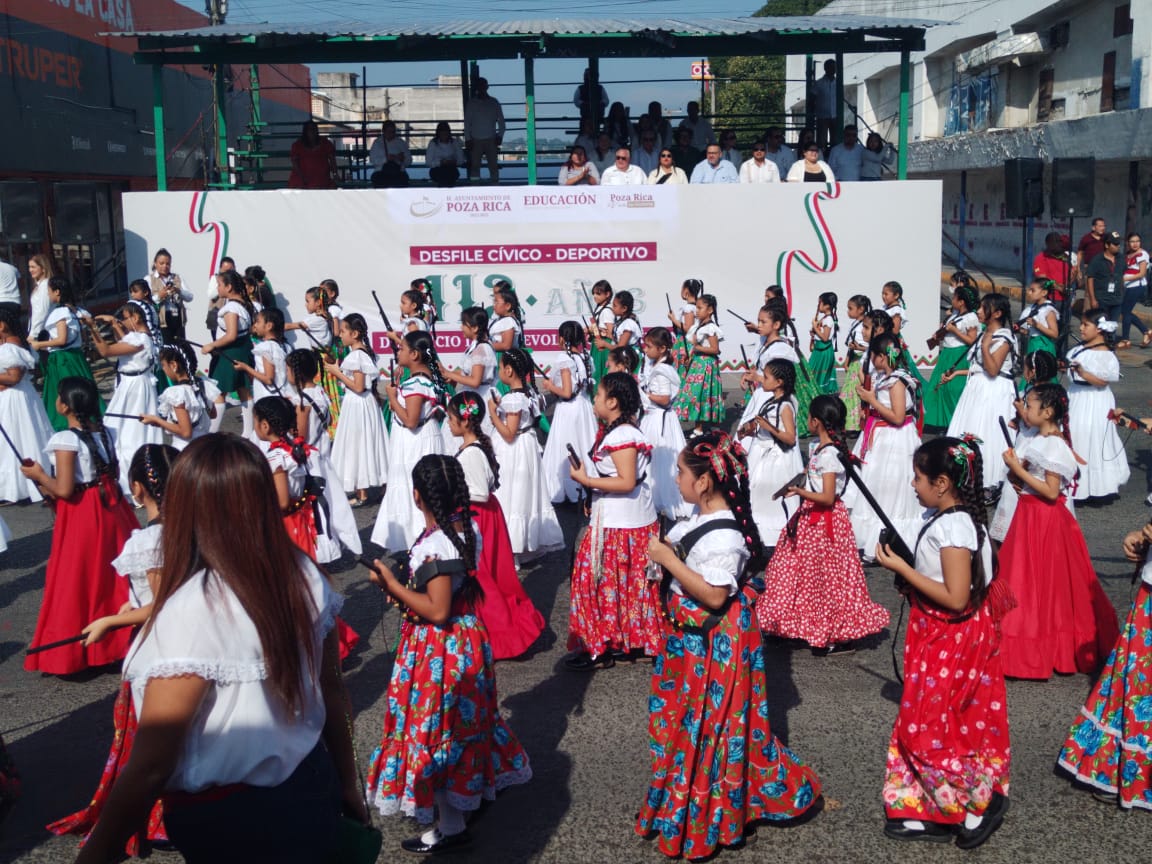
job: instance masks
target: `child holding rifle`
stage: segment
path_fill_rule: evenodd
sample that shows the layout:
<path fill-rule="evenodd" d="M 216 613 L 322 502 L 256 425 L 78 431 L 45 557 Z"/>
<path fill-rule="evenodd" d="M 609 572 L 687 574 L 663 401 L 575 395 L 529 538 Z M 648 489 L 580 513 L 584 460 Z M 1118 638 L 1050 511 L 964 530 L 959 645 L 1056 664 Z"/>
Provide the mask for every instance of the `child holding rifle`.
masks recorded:
<path fill-rule="evenodd" d="M 936 363 L 924 393 L 925 427 L 936 430 L 947 429 L 964 389 L 965 381 L 964 376 L 954 376 L 945 381 L 945 373 L 968 370 L 968 352 L 980 335 L 980 323 L 976 312 L 979 302 L 977 291 L 966 283 L 956 289 L 951 301 L 952 311 L 936 335 L 929 342 L 929 348 L 939 347 Z"/>
<path fill-rule="evenodd" d="M 839 389 L 839 397 L 846 407 L 845 431 L 854 432 L 860 430 L 860 401 L 856 389 L 861 380 L 861 367 L 871 333 L 864 330 L 870 321 L 869 317 L 872 310 L 871 301 L 866 295 L 859 294 L 850 297 L 846 305 L 848 317 L 852 322 L 844 341 L 846 350 L 844 379 Z"/>
<path fill-rule="evenodd" d="M 715 321 L 717 299 L 711 294 L 701 294 L 696 301 L 696 321 L 685 337 L 690 349 L 690 360 L 682 389 L 675 403 L 678 417 L 683 421 L 693 424 L 692 436 L 703 434 L 705 424 L 721 423 L 724 418 L 723 392 L 719 372 L 720 343 L 724 338 L 721 330 Z"/>
<path fill-rule="evenodd" d="M 704 287 L 701 280 L 694 278 L 684 280 L 680 292 L 680 297 L 683 301 L 674 314 L 670 301 L 668 316 L 671 323 L 673 332 L 677 338 L 672 352 L 677 369 L 685 369 L 688 363 L 688 346 L 684 338 L 695 322 L 695 304 Z"/>

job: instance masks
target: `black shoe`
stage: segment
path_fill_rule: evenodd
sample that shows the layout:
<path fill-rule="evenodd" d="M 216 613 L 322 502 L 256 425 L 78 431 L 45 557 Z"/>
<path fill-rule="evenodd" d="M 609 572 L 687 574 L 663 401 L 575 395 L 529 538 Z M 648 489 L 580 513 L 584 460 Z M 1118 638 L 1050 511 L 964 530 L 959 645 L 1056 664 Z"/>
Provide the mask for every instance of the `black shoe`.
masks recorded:
<path fill-rule="evenodd" d="M 1009 798 L 999 793 L 993 793 L 992 799 L 979 826 L 973 829 L 960 828 L 957 833 L 955 845 L 962 849 L 973 849 L 985 843 L 1001 825 L 1009 806 Z"/>
<path fill-rule="evenodd" d="M 571 654 L 562 661 L 567 668 L 577 671 L 593 671 L 598 668 L 607 669 L 614 667 L 615 661 L 610 653 L 606 653 L 594 658 L 588 653 L 581 652 Z"/>
<path fill-rule="evenodd" d="M 429 855 L 443 854 L 462 850 L 471 845 L 471 837 L 467 831 L 448 836 L 441 836 L 437 830 L 437 840 L 431 843 L 425 843 L 420 835 L 419 836 L 402 841 L 401 847 L 404 851 L 416 854 Z"/>
<path fill-rule="evenodd" d="M 924 841 L 942 843 L 950 842 L 954 836 L 951 827 L 930 822 L 923 822 L 924 828 L 920 829 L 909 828 L 904 824 L 904 820 L 897 820 L 889 819 L 884 826 L 884 835 L 892 839 L 914 841 Z"/>

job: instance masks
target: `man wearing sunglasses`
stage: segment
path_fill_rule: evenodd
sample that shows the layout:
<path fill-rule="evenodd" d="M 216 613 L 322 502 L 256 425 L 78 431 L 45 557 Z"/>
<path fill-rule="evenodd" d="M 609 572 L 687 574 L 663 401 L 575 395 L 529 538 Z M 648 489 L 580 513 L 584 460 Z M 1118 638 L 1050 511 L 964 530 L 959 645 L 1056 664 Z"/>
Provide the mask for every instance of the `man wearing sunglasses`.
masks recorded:
<path fill-rule="evenodd" d="M 644 185 L 647 181 L 647 177 L 641 169 L 631 163 L 631 157 L 630 150 L 625 147 L 618 147 L 615 152 L 614 164 L 603 171 L 601 175 L 601 185 L 605 186 L 622 185 Z"/>
<path fill-rule="evenodd" d="M 757 141 L 752 146 L 753 157 L 743 162 L 740 168 L 739 177 L 741 183 L 755 184 L 760 183 L 780 183 L 781 179 L 776 165 L 766 158 L 766 146 L 764 141 Z"/>

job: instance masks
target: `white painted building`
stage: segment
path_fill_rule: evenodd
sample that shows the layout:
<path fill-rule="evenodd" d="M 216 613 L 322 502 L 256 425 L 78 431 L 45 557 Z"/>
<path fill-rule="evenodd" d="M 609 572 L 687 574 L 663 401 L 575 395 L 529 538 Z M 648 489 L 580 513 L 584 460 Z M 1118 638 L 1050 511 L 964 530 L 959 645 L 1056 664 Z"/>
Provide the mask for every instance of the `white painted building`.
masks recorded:
<path fill-rule="evenodd" d="M 910 179 L 937 177 L 944 181 L 945 259 L 954 259 L 960 242 L 970 258 L 992 271 L 1019 272 L 1021 264 L 1024 224 L 1005 216 L 1004 160 L 1037 156 L 1045 161 L 1045 215 L 1035 220 L 1031 241 L 1038 252 L 1048 230 L 1068 231 L 1067 214 L 1054 221 L 1051 216 L 1051 163 L 1053 159 L 1095 157 L 1094 211 L 1118 231 L 1152 229 L 1152 0 L 989 0 L 958 4 L 911 0 L 869 0 L 867 14 L 949 21 L 927 31 L 926 50 L 912 55 L 908 167 Z M 886 54 L 845 55 L 843 80 L 846 124 L 857 110 L 862 139 L 870 127 L 895 142 L 899 101 L 899 57 Z M 804 57 L 788 60 L 786 106 L 802 125 L 805 106 Z M 859 14 L 860 0 L 834 0 L 820 14 Z M 1088 228 L 1088 214 L 1077 214 L 1074 241 Z M 814 58 L 818 76 L 826 57 Z"/>

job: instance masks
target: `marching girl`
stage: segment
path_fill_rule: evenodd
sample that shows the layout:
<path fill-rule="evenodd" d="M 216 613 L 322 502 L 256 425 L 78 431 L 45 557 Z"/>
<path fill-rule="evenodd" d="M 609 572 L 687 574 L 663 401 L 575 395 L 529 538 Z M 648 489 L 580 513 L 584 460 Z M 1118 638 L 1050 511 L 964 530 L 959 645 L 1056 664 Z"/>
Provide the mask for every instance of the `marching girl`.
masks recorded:
<path fill-rule="evenodd" d="M 911 605 L 904 654 L 905 677 L 900 705 L 888 748 L 883 798 L 887 819 L 883 833 L 892 839 L 954 842 L 960 849 L 973 849 L 987 841 L 1002 823 L 1009 804 L 1007 796 L 1011 758 L 1005 682 L 1000 653 L 1000 621 L 1012 607 L 1011 593 L 994 577 L 993 554 L 985 531 L 981 455 L 974 441 L 942 437 L 923 444 L 914 455 L 916 495 L 928 512 L 914 544 L 914 566 L 910 566 L 886 547 L 876 548 L 877 561 L 903 579 Z"/>
<path fill-rule="evenodd" d="M 780 336 L 790 344 L 796 356 L 797 374 L 796 378 L 797 428 L 801 437 L 808 437 L 807 425 L 808 407 L 813 399 L 821 393 L 815 377 L 809 368 L 807 360 L 801 351 L 799 335 L 789 313 L 787 301 L 781 296 L 768 299 L 765 305 L 771 309 L 771 313 L 780 324 Z"/>
<path fill-rule="evenodd" d="M 460 366 L 456 370 L 445 366 L 442 371 L 445 380 L 456 387 L 457 392 L 471 392 L 479 395 L 482 405 L 486 403 L 496 380 L 497 357 L 489 341 L 487 312 L 483 307 L 475 306 L 463 310 L 461 314 L 461 333 L 468 341 Z M 444 429 L 446 452 L 455 452 L 463 444 L 452 435 L 449 426 L 445 424 Z M 490 436 L 493 432 L 491 420 L 485 411 L 484 421 L 484 432 Z"/>
<path fill-rule="evenodd" d="M 846 349 L 844 380 L 839 389 L 839 397 L 846 407 L 845 431 L 855 432 L 860 430 L 860 401 L 856 389 L 861 380 L 862 357 L 867 354 L 867 344 L 869 337 L 863 332 L 872 310 L 870 299 L 864 295 L 853 295 L 846 304 L 848 318 L 852 321 L 844 342 Z"/>
<path fill-rule="evenodd" d="M 284 330 L 300 330 L 305 332 L 308 345 L 316 352 L 318 364 L 330 359 L 341 359 L 333 343 L 339 328 L 339 322 L 334 319 L 330 310 L 340 308 L 334 304 L 329 306 L 328 288 L 323 284 L 307 289 L 304 299 L 306 314 L 301 321 L 284 324 Z M 342 390 L 338 381 L 325 373 L 320 380 L 328 402 L 329 438 L 334 435 L 339 416 Z"/>
<path fill-rule="evenodd" d="M 1088 461 L 1081 469 L 1081 475 L 1074 494 L 1076 500 L 1115 495 L 1130 477 L 1128 459 L 1114 423 L 1109 419 L 1109 413 L 1115 409 L 1115 398 L 1108 384 L 1120 379 L 1119 362 L 1111 347 L 1117 327 L 1116 323 L 1109 320 L 1105 309 L 1088 309 L 1082 314 L 1080 327 L 1081 343 L 1067 354 L 1068 370 L 1069 422 L 1072 438 L 1078 450 Z"/>
<path fill-rule="evenodd" d="M 692 327 L 695 322 L 695 302 L 703 291 L 703 283 L 700 279 L 690 278 L 683 282 L 680 292 L 681 303 L 674 313 L 670 308 L 668 316 L 673 331 L 677 336 L 672 354 L 677 368 L 686 367 L 688 354 L 685 335 Z"/>
<path fill-rule="evenodd" d="M 608 351 L 605 367 L 607 372 L 621 372 L 629 375 L 636 379 L 640 358 L 639 353 L 630 346 L 615 346 Z"/>
<path fill-rule="evenodd" d="M 1152 701 L 1152 677 L 1147 674 L 1152 657 L 1152 563 L 1147 553 L 1152 536 L 1152 523 L 1141 530 L 1130 532 L 1123 541 L 1124 556 L 1139 566 L 1140 584 L 1123 629 L 1091 693 L 1072 726 L 1057 760 L 1058 765 L 1093 791 L 1093 797 L 1128 810 L 1134 807 L 1152 810 L 1152 768 L 1146 743 L 1152 735 L 1152 718 L 1147 710 Z"/>
<path fill-rule="evenodd" d="M 570 478 L 568 452 L 569 445 L 578 453 L 586 453 L 596 435 L 596 422 L 589 394 L 592 371 L 591 360 L 587 352 L 584 329 L 578 321 L 565 321 L 559 327 L 558 336 L 565 352 L 552 367 L 549 376 L 540 382 L 541 391 L 556 397 L 551 430 L 544 447 L 542 462 L 546 493 L 552 503 L 575 502 L 581 498 L 581 487 Z"/>
<path fill-rule="evenodd" d="M 493 310 L 497 318 L 489 323 L 488 331 L 492 347 L 496 353 L 497 365 L 505 351 L 515 348 L 522 349 L 524 345 L 523 318 L 519 301 L 514 291 L 509 287 L 497 287 L 493 294 Z M 497 382 L 496 388 L 502 396 L 508 391 L 502 382 Z"/>
<path fill-rule="evenodd" d="M 126 495 L 129 491 L 128 468 L 137 449 L 145 444 L 163 444 L 162 431 L 139 421 L 142 415 L 155 415 L 159 407 L 154 370 L 158 350 L 149 333 L 147 321 L 136 304 L 127 304 L 118 310 L 115 316 L 99 316 L 99 320 L 110 320 L 118 341 L 107 343 L 95 325 L 90 325 L 94 346 L 102 358 L 116 357 L 116 386 L 106 411 L 115 416 L 106 418 L 106 425 L 112 433 L 117 449 L 117 457 L 120 467 L 120 486 Z"/>
<path fill-rule="evenodd" d="M 1053 293 L 1057 287 L 1053 279 L 1033 280 L 1026 291 L 1025 298 L 1029 305 L 1022 312 L 1019 319 L 1020 338 L 1024 340 L 1023 352 L 1027 354 L 1036 351 L 1046 351 L 1056 355 L 1056 341 L 1059 336 L 1059 311 L 1051 301 Z"/>
<path fill-rule="evenodd" d="M 610 335 L 602 334 L 597 340 L 597 347 L 603 350 L 609 350 L 614 347 L 631 347 L 638 351 L 643 333 L 642 329 L 634 313 L 635 302 L 632 293 L 627 291 L 618 291 L 610 302 L 614 318 Z"/>
<path fill-rule="evenodd" d="M 240 401 L 242 420 L 242 434 L 248 438 L 252 432 L 252 401 L 248 377 L 237 364 L 250 367 L 253 362 L 253 348 L 250 333 L 256 312 L 248 296 L 242 277 L 233 270 L 217 274 L 218 292 L 226 301 L 217 313 L 222 333 L 217 339 L 202 346 L 201 353 L 213 357 L 208 371 L 220 392 L 215 401 L 217 421 L 214 426 L 217 430 L 224 417 L 227 395 L 235 390 Z"/>
<path fill-rule="evenodd" d="M 91 313 L 77 305 L 76 295 L 70 283 L 62 277 L 52 277 L 48 283 L 48 295 L 55 307 L 48 315 L 44 325 L 48 338 L 43 340 L 33 339 L 28 342 L 32 351 L 47 350 L 42 387 L 42 397 L 51 426 L 57 433 L 69 428 L 68 419 L 58 413 L 56 408 L 58 385 L 66 377 L 79 377 L 94 381 L 91 370 L 82 352 L 82 336 L 81 319 L 91 319 Z M 104 405 L 102 399 L 97 403 L 102 413 Z"/>
<path fill-rule="evenodd" d="M 799 364 L 799 356 L 792 344 L 782 336 L 782 331 L 788 322 L 787 313 L 774 303 L 762 307 L 757 317 L 756 330 L 760 335 L 761 341 L 755 361 L 741 376 L 741 387 L 746 388 L 744 409 L 737 428 L 744 428 L 755 420 L 758 400 L 762 401 L 763 370 L 770 361 L 777 359 Z M 740 440 L 741 445 L 747 453 L 753 442 L 752 436 Z M 770 536 L 769 541 L 776 539 Z"/>
<path fill-rule="evenodd" d="M 838 391 L 836 376 L 835 344 L 839 331 L 837 312 L 838 297 L 834 292 L 826 292 L 819 295 L 817 311 L 811 326 L 808 364 L 810 373 L 820 394 L 830 394 Z"/>
<path fill-rule="evenodd" d="M 904 359 L 899 338 L 894 334 L 882 334 L 873 338 L 869 347 L 873 377 L 871 389 L 860 385 L 858 392 L 867 412 L 864 427 L 856 446 L 856 453 L 862 462 L 861 480 L 871 491 L 903 539 L 913 536 L 920 522 L 920 512 L 912 486 L 912 456 L 921 443 L 915 420 L 919 411 L 917 381 L 903 364 Z M 883 524 L 870 506 L 859 496 L 852 496 L 852 527 L 865 561 L 871 561 Z"/>
<path fill-rule="evenodd" d="M 488 633 L 494 660 L 518 657 L 529 649 L 544 629 L 545 621 L 526 593 L 517 575 L 513 550 L 502 508 L 494 493 L 500 484 L 500 469 L 491 440 L 483 430 L 483 420 L 487 412 L 478 394 L 466 391 L 457 394 L 448 401 L 447 423 L 463 444 L 455 456 L 463 470 L 478 538 L 476 576 L 482 595 L 476 602 L 476 610 Z"/>
<path fill-rule="evenodd" d="M 684 519 L 691 515 L 692 509 L 684 500 L 675 479 L 677 458 L 686 445 L 683 432 L 673 410 L 673 404 L 680 388 L 680 379 L 675 366 L 672 334 L 664 327 L 655 327 L 646 334 L 643 341 L 645 360 L 638 380 L 644 414 L 639 427 L 644 437 L 652 446 L 651 456 L 653 476 L 652 488 L 653 504 L 658 514 L 669 521 Z M 587 452 L 587 448 L 576 448 L 579 453 Z"/>
<path fill-rule="evenodd" d="M 67 377 L 58 382 L 56 411 L 68 421 L 68 428 L 51 436 L 45 449 L 54 470 L 51 477 L 39 463 L 21 467 L 22 474 L 38 483 L 44 495 L 55 500 L 55 522 L 42 602 L 33 643 L 38 646 L 73 636 L 97 618 L 117 614 L 128 598 L 128 589 L 109 565 L 139 524 L 132 508 L 121 493 L 114 438 L 101 422 L 99 399 L 95 384 L 87 378 Z M 78 642 L 25 658 L 25 670 L 64 676 L 119 661 L 125 656 L 131 638 L 127 630 L 120 630 L 88 649 Z"/>
<path fill-rule="evenodd" d="M 411 468 L 422 456 L 443 453 L 444 442 L 440 426 L 444 401 L 447 397 L 447 384 L 442 375 L 431 335 L 423 330 L 407 332 L 396 347 L 397 364 L 410 373 L 402 384 L 385 383 L 386 397 L 392 411 L 387 486 L 371 537 L 372 542 L 391 551 L 408 549 L 422 529 L 424 517 L 412 504 Z"/>
<path fill-rule="evenodd" d="M 474 610 L 482 592 L 476 578 L 477 540 L 469 514 L 470 502 L 464 471 L 453 457 L 436 454 L 422 457 L 411 471 L 411 483 L 424 525 L 410 551 L 412 574 L 407 586 L 379 561 L 370 579 L 406 609 L 390 683 L 381 742 L 371 757 L 367 778 L 367 797 L 384 815 L 403 814 L 426 826 L 437 812 L 435 825 L 421 835 L 401 842 L 403 850 L 415 853 L 443 853 L 464 847 L 472 841 L 465 827 L 465 812 L 474 811 L 506 787 L 527 782 L 533 776 L 527 754 L 500 715 L 495 673 L 487 632 Z"/>
<path fill-rule="evenodd" d="M 500 380 L 509 390 L 503 397 L 490 395 L 487 410 L 491 413 L 496 434 L 493 440 L 493 448 L 504 480 L 494 493 L 504 512 L 514 555 L 521 561 L 563 547 L 563 534 L 550 500 L 544 475 L 541 452 L 536 433 L 543 400 L 535 386 L 531 359 L 523 350 L 512 348 L 502 354 L 500 366 Z"/>
<path fill-rule="evenodd" d="M 903 289 L 899 282 L 891 281 L 882 286 L 881 297 L 884 304 L 884 311 L 888 313 L 893 322 L 893 332 L 900 335 L 908 323 L 906 304 L 903 298 Z M 905 366 L 918 381 L 922 388 L 926 383 L 921 374 L 908 347 L 906 340 L 901 336 L 901 344 L 903 349 Z"/>
<path fill-rule="evenodd" d="M 1001 294 L 988 294 L 982 298 L 977 314 L 985 330 L 969 351 L 969 369 L 965 372 L 957 370 L 944 375 L 941 379 L 946 385 L 953 377 L 967 375 L 967 381 L 948 427 L 948 437 L 974 436 L 982 450 L 983 481 L 986 497 L 994 498 L 1006 473 L 1003 461 L 994 457 L 998 450 L 994 443 L 1003 439 L 999 424 L 1001 417 L 1006 422 L 1012 419 L 1015 386 L 1012 368 L 1018 351 L 1017 342 L 1010 326 L 1010 306 L 1008 296 Z"/>
<path fill-rule="evenodd" d="M 197 376 L 197 363 L 195 354 L 187 342 L 179 340 L 160 348 L 159 361 L 163 373 L 171 383 L 158 398 L 156 413 L 141 416 L 142 424 L 155 427 L 171 435 L 171 445 L 180 452 L 193 440 L 209 432 L 217 411 L 214 400 L 217 393 L 213 380 Z"/>
<path fill-rule="evenodd" d="M 128 584 L 128 600 L 117 614 L 102 617 L 88 624 L 83 631 L 88 636 L 83 645 L 91 646 L 99 642 L 114 628 L 127 628 L 144 624 L 149 616 L 162 565 L 161 534 L 161 507 L 172 463 L 178 457 L 178 450 L 164 445 L 146 444 L 135 452 L 128 472 L 132 499 L 142 505 L 147 517 L 147 526 L 133 531 L 111 566 Z M 87 807 L 48 825 L 47 829 L 57 835 L 72 834 L 87 835 L 99 819 L 114 783 L 129 759 L 137 727 L 137 719 L 130 682 L 122 681 L 114 706 L 114 727 L 113 742 L 98 785 Z M 125 851 L 128 856 L 138 856 L 143 840 L 165 842 L 167 837 L 163 824 L 163 807 L 158 799 L 152 806 L 145 825 L 140 825 L 127 842 Z"/>
<path fill-rule="evenodd" d="M 350 313 L 342 321 L 340 334 L 343 345 L 348 348 L 348 355 L 339 363 L 325 363 L 327 374 L 338 380 L 344 389 L 341 420 L 332 444 L 331 457 L 333 468 L 345 493 L 351 496 L 350 507 L 357 508 L 366 505 L 368 489 L 382 486 L 387 482 L 389 470 L 388 434 L 376 395 L 375 386 L 379 373 L 375 355 L 370 347 L 367 322 L 360 313 Z"/>
<path fill-rule="evenodd" d="M 853 641 L 880 632 L 890 623 L 887 609 L 870 598 L 848 512 L 841 499 L 846 485 L 846 473 L 839 456 L 847 452 L 843 438 L 846 409 L 837 397 L 822 395 L 813 400 L 809 417 L 809 429 L 819 439 L 811 443 L 811 453 L 803 484 L 789 487 L 787 496 L 801 498 L 801 505 L 787 525 L 768 564 L 765 589 L 755 606 L 760 629 L 782 638 L 801 639 L 826 655 L 851 651 Z"/>
<path fill-rule="evenodd" d="M 965 283 L 956 289 L 951 298 L 952 312 L 943 324 L 944 335 L 939 343 L 939 350 L 932 374 L 924 391 L 924 426 L 933 429 L 946 429 L 949 425 L 965 386 L 965 379 L 961 374 L 944 381 L 945 373 L 953 371 L 967 371 L 969 364 L 968 356 L 971 346 L 980 338 L 980 322 L 976 310 L 980 304 L 976 290 Z"/>
<path fill-rule="evenodd" d="M 750 404 L 751 419 L 739 429 L 740 438 L 751 442 L 747 455 L 752 514 L 760 535 L 769 548 L 775 547 L 778 538 L 795 509 L 795 502 L 786 502 L 775 498 L 775 493 L 805 469 L 797 443 L 795 388 L 795 365 L 782 358 L 768 361 L 761 376 L 761 388 Z"/>
<path fill-rule="evenodd" d="M 719 369 L 720 343 L 723 339 L 723 333 L 715 321 L 716 309 L 716 298 L 709 294 L 701 294 L 696 301 L 696 321 L 684 337 L 689 347 L 689 361 L 682 388 L 675 402 L 677 416 L 683 421 L 694 424 L 692 435 L 703 434 L 705 424 L 723 423 L 724 415 L 723 395 Z"/>
<path fill-rule="evenodd" d="M 739 445 L 722 432 L 710 432 L 687 447 L 679 457 L 678 483 L 686 501 L 698 506 L 699 514 L 671 529 L 665 541 L 653 537 L 648 548 L 652 563 L 663 568 L 664 640 L 654 663 L 649 702 L 649 741 L 653 776 L 637 817 L 635 832 L 642 837 L 656 836 L 659 851 L 670 857 L 703 858 L 723 847 L 742 847 L 747 829 L 756 822 L 794 819 L 807 811 L 822 794 L 816 773 L 775 737 L 770 728 L 762 639 L 751 618 L 757 594 L 746 578 L 749 558 L 760 559 L 762 549 L 748 501 L 748 474 Z"/>
<path fill-rule="evenodd" d="M 1099 583 L 1080 527 L 1063 500 L 1078 473 L 1077 461 L 1067 438 L 1068 399 L 1061 385 L 1037 384 L 1026 397 L 1024 419 L 1037 433 L 1026 439 L 1021 450 L 1009 449 L 1002 455 L 1013 482 L 1019 483 L 1019 500 L 1000 553 L 1000 576 L 1015 596 L 1020 608 L 1003 623 L 1003 672 L 1010 677 L 1047 680 L 1054 673 L 1095 672 L 1118 636 L 1115 610 Z"/>
<path fill-rule="evenodd" d="M 253 380 L 253 398 L 258 401 L 269 396 L 289 397 L 285 362 L 287 354 L 284 341 L 284 315 L 279 309 L 267 308 L 257 313 L 252 325 L 252 333 L 261 340 L 252 349 L 253 361 L 251 365 L 238 361 L 234 364 L 237 370 Z"/>
<path fill-rule="evenodd" d="M 425 298 L 423 292 L 411 288 L 402 292 L 399 303 L 399 308 L 401 315 L 400 329 L 386 334 L 395 346 L 409 332 L 428 332 L 428 326 L 425 316 Z"/>
<path fill-rule="evenodd" d="M 593 378 L 598 382 L 606 372 L 607 348 L 601 349 L 599 345 L 601 339 L 611 339 L 615 318 L 611 306 L 614 293 L 608 280 L 599 280 L 591 288 L 592 301 L 595 305 L 591 311 L 590 326 L 588 330 L 593 366 Z"/>
<path fill-rule="evenodd" d="M 609 373 L 600 381 L 593 406 L 602 425 L 588 457 L 571 469 L 573 478 L 589 490 L 592 500 L 590 523 L 576 553 L 572 575 L 568 643 L 570 653 L 564 662 L 571 669 L 587 671 L 614 666 L 616 657 L 638 650 L 655 657 L 662 643 L 658 583 L 647 578 L 649 542 L 659 537 L 659 525 L 650 490 L 651 446 L 635 423 L 642 403 L 637 382 L 627 373 Z"/>
<path fill-rule="evenodd" d="M 21 457 L 39 462 L 42 467 L 48 465 L 44 448 L 53 432 L 41 398 L 33 387 L 30 374 L 35 368 L 37 360 L 23 338 L 19 312 L 0 307 L 0 426 L 8 433 Z M 20 472 L 21 461 L 8 446 L 0 448 L 0 500 L 15 502 L 27 499 L 38 503 L 43 497 L 35 483 Z"/>
<path fill-rule="evenodd" d="M 859 365 L 859 371 L 852 383 L 852 395 L 857 407 L 856 429 L 862 429 L 866 418 L 865 406 L 861 404 L 857 389 L 861 385 L 870 389 L 873 376 L 872 361 L 868 346 L 873 338 L 884 333 L 893 333 L 893 324 L 890 316 L 882 310 L 874 309 L 862 318 L 862 324 L 859 332 L 862 339 L 862 354 Z M 851 403 L 841 397 L 847 408 Z M 846 428 L 852 428 L 850 419 L 846 424 Z M 855 494 L 850 490 L 848 498 Z M 846 500 L 847 506 L 852 507 Z"/>

